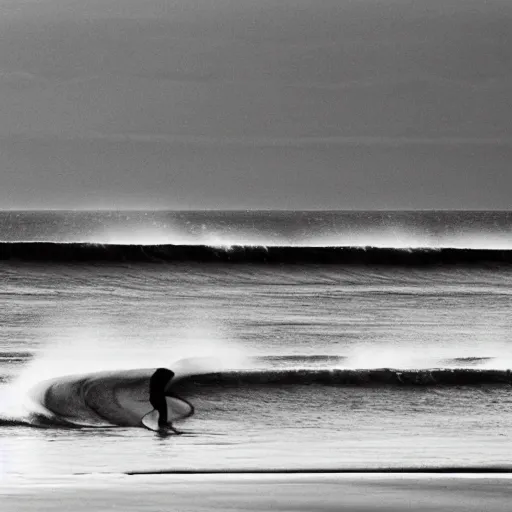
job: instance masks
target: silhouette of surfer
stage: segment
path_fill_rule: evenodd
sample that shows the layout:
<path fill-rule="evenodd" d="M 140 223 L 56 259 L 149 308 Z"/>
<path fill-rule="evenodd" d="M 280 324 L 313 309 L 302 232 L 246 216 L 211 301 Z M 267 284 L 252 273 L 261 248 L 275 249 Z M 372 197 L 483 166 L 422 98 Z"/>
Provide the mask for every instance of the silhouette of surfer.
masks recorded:
<path fill-rule="evenodd" d="M 168 412 L 166 398 L 166 391 L 170 382 L 175 375 L 171 370 L 164 368 L 158 368 L 150 378 L 149 386 L 150 388 L 150 396 L 149 400 L 151 404 L 159 413 L 158 424 L 159 428 L 163 430 L 171 429 L 176 435 L 181 433 L 173 427 L 171 423 L 168 420 Z"/>

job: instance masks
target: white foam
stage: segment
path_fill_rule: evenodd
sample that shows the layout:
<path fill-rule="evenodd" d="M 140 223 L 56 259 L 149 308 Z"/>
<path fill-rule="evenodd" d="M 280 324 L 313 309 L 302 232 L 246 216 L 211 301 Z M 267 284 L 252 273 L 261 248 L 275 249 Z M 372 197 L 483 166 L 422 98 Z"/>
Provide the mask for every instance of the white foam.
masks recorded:
<path fill-rule="evenodd" d="M 4 389 L 0 415 L 11 418 L 24 418 L 29 413 L 39 409 L 30 398 L 30 390 L 43 381 L 63 376 L 113 370 L 123 370 L 143 368 L 170 367 L 178 375 L 214 371 L 231 366 L 235 366 L 245 359 L 241 351 L 221 326 L 213 321 L 192 313 L 186 325 L 179 327 L 170 326 L 166 332 L 146 333 L 137 330 L 136 334 L 129 336 L 117 327 L 108 324 L 100 317 L 68 316 L 64 319 L 56 317 L 48 321 L 45 330 L 46 338 L 35 357 L 24 367 L 16 380 Z M 139 339 L 143 335 L 155 337 L 154 347 L 145 339 Z"/>

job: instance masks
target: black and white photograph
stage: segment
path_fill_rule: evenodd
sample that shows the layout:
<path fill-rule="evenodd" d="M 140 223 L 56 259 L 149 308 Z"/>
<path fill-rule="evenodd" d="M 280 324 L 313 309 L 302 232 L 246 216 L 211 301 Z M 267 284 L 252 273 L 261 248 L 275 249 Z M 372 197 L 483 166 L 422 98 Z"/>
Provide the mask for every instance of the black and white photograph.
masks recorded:
<path fill-rule="evenodd" d="M 510 512 L 512 501 L 512 0 L 0 0 L 0 511 L 5 512 L 98 512 L 110 510 L 146 512 L 312 512 Z"/>

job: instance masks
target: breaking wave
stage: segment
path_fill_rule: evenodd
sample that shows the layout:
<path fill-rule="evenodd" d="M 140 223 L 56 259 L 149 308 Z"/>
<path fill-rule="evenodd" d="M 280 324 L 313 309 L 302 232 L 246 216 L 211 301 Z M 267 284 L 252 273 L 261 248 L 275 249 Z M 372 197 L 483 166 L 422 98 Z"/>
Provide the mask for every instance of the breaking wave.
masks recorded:
<path fill-rule="evenodd" d="M 40 415 L 57 420 L 60 424 L 67 425 L 98 427 L 120 426 L 125 427 L 140 427 L 142 417 L 153 409 L 149 401 L 149 379 L 155 369 L 145 369 L 95 373 L 78 376 L 61 377 L 41 383 L 31 391 L 31 398 L 40 408 Z M 182 419 L 193 413 L 193 407 L 185 401 L 176 397 L 170 420 Z M 45 415 L 43 411 L 50 413 Z"/>
<path fill-rule="evenodd" d="M 512 264 L 512 249 L 477 249 L 420 247 L 416 248 L 404 248 L 329 246 L 318 247 L 308 246 L 246 246 L 242 245 L 224 246 L 190 245 L 138 245 L 38 242 L 0 242 L 0 260 L 58 262 L 193 262 L 210 263 L 313 264 L 364 265 L 382 265 L 407 266 Z"/>
<path fill-rule="evenodd" d="M 336 368 L 331 365 L 344 361 L 343 357 L 317 356 L 269 357 L 258 358 L 261 364 L 272 363 L 276 366 L 186 374 L 177 377 L 172 388 L 170 418 L 174 421 L 187 418 L 194 413 L 193 399 L 199 396 L 204 400 L 210 396 L 215 397 L 211 405 L 218 403 L 218 390 L 228 388 L 242 388 L 249 393 L 254 392 L 256 397 L 261 388 L 296 386 L 363 387 L 406 387 L 410 389 L 429 387 L 444 387 L 448 389 L 466 386 L 490 385 L 495 386 L 512 385 L 512 374 L 510 370 L 471 368 L 398 369 L 388 368 L 358 369 Z M 5 427 L 30 426 L 41 428 L 83 428 L 142 427 L 141 418 L 153 409 L 149 402 L 149 379 L 155 369 L 138 369 L 132 370 L 109 371 L 59 377 L 39 383 L 30 390 L 25 414 L 21 416 L 2 415 L 0 425 Z M 284 361 L 289 367 L 280 367 Z"/>

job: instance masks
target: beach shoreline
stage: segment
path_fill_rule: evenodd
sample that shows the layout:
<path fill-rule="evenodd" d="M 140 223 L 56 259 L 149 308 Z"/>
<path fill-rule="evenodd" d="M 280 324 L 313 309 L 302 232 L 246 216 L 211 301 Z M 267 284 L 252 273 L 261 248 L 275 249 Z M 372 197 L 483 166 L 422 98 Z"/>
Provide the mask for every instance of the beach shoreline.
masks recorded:
<path fill-rule="evenodd" d="M 121 510 L 160 511 L 168 508 L 182 512 L 197 512 L 209 510 L 233 510 L 256 511 L 264 510 L 379 511 L 405 510 L 426 511 L 436 510 L 504 512 L 510 509 L 510 500 L 512 496 L 511 473 L 382 473 L 304 473 L 298 474 L 280 473 L 252 474 L 150 474 L 141 475 L 107 474 L 74 475 L 33 478 L 16 478 L 0 482 L 0 495 L 3 512 L 59 511 L 72 510 L 76 512 L 117 508 Z"/>

